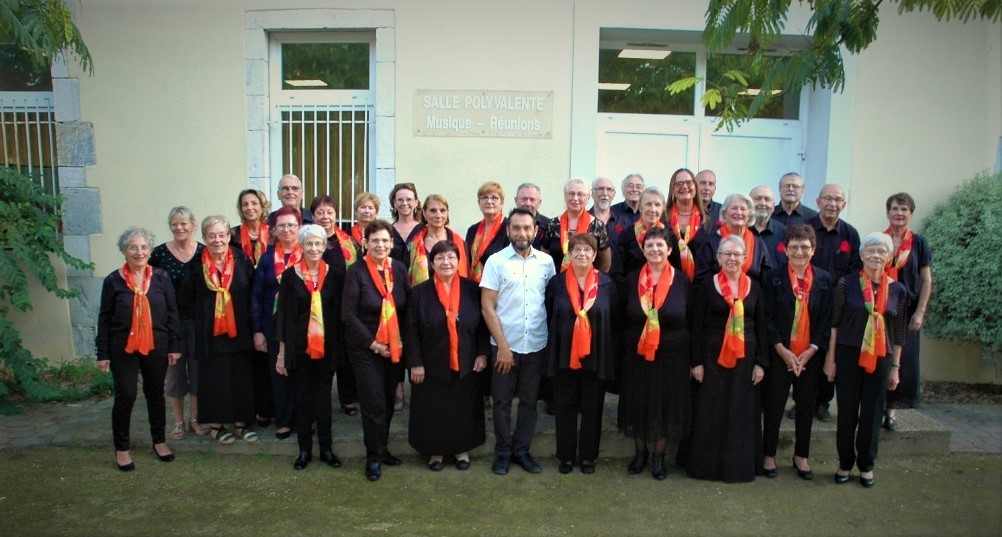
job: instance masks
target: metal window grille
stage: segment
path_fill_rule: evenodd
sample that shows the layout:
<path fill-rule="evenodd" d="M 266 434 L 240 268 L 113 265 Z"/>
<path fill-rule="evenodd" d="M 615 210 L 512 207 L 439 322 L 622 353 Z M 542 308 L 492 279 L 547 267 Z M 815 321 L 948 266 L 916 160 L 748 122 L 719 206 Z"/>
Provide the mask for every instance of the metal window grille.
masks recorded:
<path fill-rule="evenodd" d="M 333 197 L 338 204 L 337 213 L 339 224 L 350 223 L 353 218 L 352 204 L 357 194 L 368 190 L 370 179 L 371 132 L 374 121 L 374 107 L 367 105 L 279 105 L 278 109 L 281 123 L 282 159 L 284 170 L 301 178 L 304 184 L 304 200 L 307 208 L 316 196 L 325 194 Z"/>
<path fill-rule="evenodd" d="M 51 93 L 33 92 L 27 95 L 23 93 L 7 94 L 0 93 L 0 158 L 3 166 L 15 168 L 22 172 L 35 176 L 48 193 L 55 195 L 59 192 L 57 169 L 55 121 Z"/>

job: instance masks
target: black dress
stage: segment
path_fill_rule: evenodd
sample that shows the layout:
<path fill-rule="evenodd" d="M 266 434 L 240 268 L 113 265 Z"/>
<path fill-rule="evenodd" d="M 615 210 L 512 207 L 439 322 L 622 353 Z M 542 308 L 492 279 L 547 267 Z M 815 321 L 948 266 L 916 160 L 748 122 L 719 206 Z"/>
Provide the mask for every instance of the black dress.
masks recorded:
<path fill-rule="evenodd" d="M 718 480 L 726 482 L 753 482 L 760 461 L 759 440 L 761 436 L 761 425 L 758 400 L 758 387 L 753 385 L 752 377 L 754 365 L 768 367 L 765 303 L 758 283 L 752 279 L 748 296 L 744 300 L 745 358 L 737 360 L 737 366 L 731 369 L 718 366 L 717 359 L 723 342 L 726 323 L 731 309 L 711 280 L 707 280 L 696 293 L 693 326 L 696 365 L 704 365 L 704 378 L 695 407 L 691 450 L 687 467 L 689 476 L 697 479 Z"/>
<path fill-rule="evenodd" d="M 358 399 L 353 369 L 350 362 L 346 356 L 346 345 L 343 339 L 343 329 L 342 327 L 340 345 L 337 350 L 339 356 L 343 355 L 344 359 L 338 361 L 336 374 L 337 378 L 337 389 L 340 404 L 344 407 L 356 404 Z M 323 260 L 327 263 L 330 270 L 339 273 L 336 285 L 338 296 L 338 308 L 340 308 L 340 296 L 343 290 L 344 279 L 347 269 L 346 261 L 339 241 L 336 235 L 328 237 L 326 249 L 323 255 Z M 356 263 L 362 261 L 362 253 L 358 244 L 352 239 L 352 244 L 355 251 Z"/>
<path fill-rule="evenodd" d="M 425 367 L 425 377 L 422 383 L 412 385 L 408 441 L 414 449 L 425 456 L 460 454 L 471 450 L 485 443 L 484 411 L 479 392 L 480 374 L 473 372 L 475 357 L 488 355 L 488 333 L 481 315 L 479 286 L 471 280 L 456 276 L 452 284 L 461 286 L 460 308 L 457 317 L 458 352 L 460 371 L 454 372 L 449 367 L 449 337 L 445 312 L 437 295 L 434 278 L 412 288 L 408 304 L 407 328 L 404 334 L 404 352 L 408 368 Z"/>
<path fill-rule="evenodd" d="M 637 353 L 637 346 L 647 318 L 641 307 L 637 291 L 639 270 L 628 276 L 623 291 L 625 298 L 625 322 L 622 353 L 624 357 L 618 413 L 618 428 L 628 437 L 653 442 L 663 438 L 680 441 L 688 435 L 691 420 L 690 371 L 690 329 L 688 315 L 691 291 L 689 280 L 681 270 L 675 269 L 671 287 L 658 313 L 660 328 L 660 338 L 654 361 L 650 362 Z"/>
<path fill-rule="evenodd" d="M 911 408 L 919 406 L 920 362 L 920 331 L 905 330 L 899 374 L 900 383 L 896 389 L 887 393 L 888 406 L 894 408 Z M 922 286 L 921 269 L 930 266 L 932 261 L 931 250 L 925 238 L 918 234 L 913 234 L 912 250 L 907 262 L 898 272 L 898 280 L 908 292 L 907 325 L 918 306 L 919 294 Z"/>

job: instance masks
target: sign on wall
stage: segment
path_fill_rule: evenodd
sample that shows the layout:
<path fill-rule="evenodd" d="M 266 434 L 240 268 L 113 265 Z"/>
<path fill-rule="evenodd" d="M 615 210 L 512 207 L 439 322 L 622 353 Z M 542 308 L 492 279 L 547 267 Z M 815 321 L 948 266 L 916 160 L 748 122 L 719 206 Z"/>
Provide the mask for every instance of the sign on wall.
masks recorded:
<path fill-rule="evenodd" d="M 526 138 L 552 138 L 552 108 L 553 92 L 474 90 L 415 90 L 414 109 L 414 134 L 420 136 Z"/>

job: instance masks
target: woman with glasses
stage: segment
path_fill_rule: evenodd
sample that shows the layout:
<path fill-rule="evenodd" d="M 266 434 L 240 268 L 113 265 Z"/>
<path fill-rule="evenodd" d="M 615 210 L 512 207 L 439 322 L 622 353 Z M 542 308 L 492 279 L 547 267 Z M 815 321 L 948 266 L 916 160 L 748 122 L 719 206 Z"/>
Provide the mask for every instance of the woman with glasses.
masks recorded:
<path fill-rule="evenodd" d="M 422 210 L 416 187 L 413 183 L 397 183 L 391 191 L 389 198 L 393 220 L 391 228 L 393 245 L 390 254 L 391 259 L 398 261 L 406 267 L 410 267 L 410 246 L 420 230 Z M 402 411 L 404 404 L 404 393 L 403 389 L 404 369 L 400 368 L 393 407 L 395 411 Z"/>
<path fill-rule="evenodd" d="M 96 340 L 97 362 L 100 372 L 111 371 L 114 379 L 114 404 L 112 410 L 112 428 L 117 468 L 125 473 L 136 468 L 130 453 L 130 427 L 132 410 L 137 394 L 137 378 L 141 374 L 148 413 L 154 453 L 161 461 L 169 462 L 175 458 L 165 442 L 166 411 L 164 405 L 164 381 L 169 367 L 174 367 L 182 354 L 182 334 L 173 285 L 168 274 L 149 265 L 153 235 L 145 229 L 132 227 L 125 231 L 118 240 L 118 248 L 126 259 L 121 268 L 109 274 L 103 282 Z"/>
<path fill-rule="evenodd" d="M 381 204 L 380 199 L 375 194 L 368 192 L 362 192 L 355 197 L 353 205 L 354 222 L 346 229 L 355 243 L 360 255 L 364 255 L 365 251 L 364 246 L 365 241 L 364 234 L 365 228 L 371 223 L 376 220 Z"/>
<path fill-rule="evenodd" d="M 754 235 L 749 227 L 754 221 L 754 208 L 752 200 L 744 194 L 734 193 L 726 197 L 720 211 L 720 226 L 714 231 L 709 233 L 701 243 L 695 279 L 698 284 L 704 283 L 716 275 L 721 269 L 717 254 L 719 244 L 724 237 L 732 235 L 743 241 L 745 247 L 741 270 L 754 280 L 760 281 L 762 275 L 770 269 L 769 252 L 762 239 Z"/>
<path fill-rule="evenodd" d="M 458 276 L 467 277 L 469 264 L 467 259 L 465 243 L 458 233 L 449 228 L 449 204 L 443 196 L 436 194 L 427 196 L 422 209 L 422 224 L 415 230 L 414 239 L 408 243 L 409 261 L 408 265 L 409 283 L 413 286 L 428 280 L 433 272 L 430 262 L 429 252 L 438 242 L 447 241 L 455 243 L 459 247 L 460 263 L 457 269 Z"/>
<path fill-rule="evenodd" d="M 696 401 L 687 471 L 690 477 L 731 483 L 753 481 L 759 466 L 758 458 L 761 421 L 757 390 L 769 363 L 767 347 L 765 302 L 759 284 L 746 273 L 743 266 L 747 254 L 745 241 L 738 234 L 721 237 L 716 254 L 717 264 L 722 268 L 712 278 L 708 278 L 696 292 L 693 325 L 694 349 L 691 375 L 701 386 Z"/>
<path fill-rule="evenodd" d="M 673 173 L 669 183 L 667 205 L 664 217 L 669 230 L 672 234 L 671 255 L 669 262 L 684 273 L 690 281 L 694 282 L 697 269 L 699 245 L 715 225 L 708 217 L 707 211 L 699 197 L 694 174 L 686 168 L 680 168 Z"/>
<path fill-rule="evenodd" d="M 470 266 L 469 277 L 477 283 L 481 280 L 484 265 L 490 256 L 508 246 L 508 240 L 503 209 L 505 198 L 503 187 L 495 182 L 485 182 L 478 189 L 477 194 L 478 206 L 482 215 L 482 220 L 470 226 L 467 231 L 465 241 Z"/>
<path fill-rule="evenodd" d="M 273 246 L 266 250 L 255 269 L 251 297 L 251 318 L 254 348 L 259 352 L 267 352 L 269 359 L 269 372 L 275 410 L 275 436 L 279 439 L 285 439 L 291 436 L 294 422 L 293 391 L 287 377 L 278 373 L 276 366 L 280 335 L 275 331 L 274 316 L 277 305 L 276 297 L 284 272 L 302 261 L 302 250 L 297 241 L 297 237 L 301 223 L 299 211 L 289 206 L 284 206 L 276 212 L 274 231 L 275 241 Z"/>
<path fill-rule="evenodd" d="M 877 455 L 882 413 L 888 391 L 898 388 L 902 348 L 908 321 L 907 312 L 907 289 L 884 272 L 894 248 L 891 236 L 874 231 L 861 241 L 860 252 L 864 266 L 860 273 L 844 275 L 835 286 L 830 338 L 823 370 L 829 381 L 835 381 L 838 411 L 836 436 L 839 464 L 834 477 L 837 484 L 848 483 L 853 465 L 859 467 L 859 483 L 866 488 L 874 486 L 874 467 Z"/>

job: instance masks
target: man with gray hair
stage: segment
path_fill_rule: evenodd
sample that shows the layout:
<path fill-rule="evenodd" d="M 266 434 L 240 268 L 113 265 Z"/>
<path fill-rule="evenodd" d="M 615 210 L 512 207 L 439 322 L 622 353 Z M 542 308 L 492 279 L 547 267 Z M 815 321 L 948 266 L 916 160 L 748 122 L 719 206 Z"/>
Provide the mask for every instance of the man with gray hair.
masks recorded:
<path fill-rule="evenodd" d="M 538 209 L 541 204 L 541 191 L 539 186 L 531 182 L 526 182 L 519 185 L 516 190 L 515 199 L 516 207 L 529 211 L 534 215 L 536 230 L 535 235 L 532 241 L 532 248 L 541 249 L 543 236 L 551 218 L 545 216 L 538 212 Z"/>
<path fill-rule="evenodd" d="M 542 240 L 542 249 L 552 257 L 557 273 L 561 272 L 569 266 L 570 260 L 567 248 L 570 236 L 579 233 L 588 233 L 594 236 L 598 245 L 598 250 L 594 265 L 599 271 L 608 272 L 611 265 L 611 252 L 605 223 L 591 215 L 586 209 L 589 198 L 589 191 L 584 180 L 580 178 L 573 178 L 564 185 L 565 210 L 561 215 L 550 220 Z"/>
<path fill-rule="evenodd" d="M 804 206 L 801 202 L 805 186 L 805 181 L 800 175 L 794 172 L 783 174 L 779 182 L 779 189 L 780 203 L 776 205 L 773 214 L 773 218 L 788 227 L 800 223 L 805 223 L 810 219 L 817 216 L 818 212 Z"/>
<path fill-rule="evenodd" d="M 605 223 L 610 244 L 613 249 L 619 235 L 625 227 L 623 219 L 625 218 L 612 210 L 612 201 L 615 196 L 616 191 L 611 180 L 605 177 L 598 177 L 593 181 L 591 191 L 593 199 L 593 206 L 587 211 L 597 218 Z"/>
<path fill-rule="evenodd" d="M 281 207 L 287 206 L 292 207 L 300 212 L 302 225 L 315 223 L 310 211 L 304 208 L 302 204 L 304 194 L 302 181 L 295 174 L 285 174 L 279 182 L 277 193 L 282 205 L 269 214 L 267 221 L 269 228 L 273 228 L 275 224 L 276 214 Z"/>
<path fill-rule="evenodd" d="M 637 173 L 631 173 L 622 180 L 621 187 L 624 201 L 611 205 L 611 211 L 616 225 L 607 226 L 610 237 L 610 241 L 614 243 L 618 241 L 618 235 L 624 230 L 634 225 L 640 216 L 640 209 L 639 205 L 641 194 L 645 187 L 644 177 Z"/>
<path fill-rule="evenodd" d="M 770 263 L 772 267 L 781 267 L 786 264 L 787 258 L 782 240 L 787 227 L 772 217 L 774 208 L 774 196 L 771 188 L 764 185 L 760 185 L 753 188 L 749 195 L 752 200 L 755 219 L 754 223 L 749 227 L 753 234 L 761 238 L 766 246 L 770 257 Z"/>
<path fill-rule="evenodd" d="M 717 188 L 717 178 L 714 172 L 709 169 L 705 169 L 697 173 L 695 179 L 699 198 L 705 208 L 714 230 L 718 224 L 721 207 L 721 203 L 712 200 Z"/>

